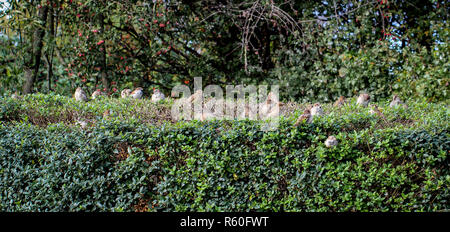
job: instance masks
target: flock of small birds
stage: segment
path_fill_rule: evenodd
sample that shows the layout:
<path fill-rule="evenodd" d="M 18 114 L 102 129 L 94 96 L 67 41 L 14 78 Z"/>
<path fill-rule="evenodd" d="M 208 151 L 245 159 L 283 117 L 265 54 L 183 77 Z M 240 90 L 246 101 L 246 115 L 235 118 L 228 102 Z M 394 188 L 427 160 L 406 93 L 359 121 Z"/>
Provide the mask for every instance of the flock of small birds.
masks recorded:
<path fill-rule="evenodd" d="M 260 119 L 265 119 L 277 117 L 279 114 L 279 106 L 284 105 L 272 91 L 267 96 L 266 100 L 258 105 Z M 297 126 L 303 123 L 312 123 L 314 117 L 319 117 L 325 114 L 319 102 L 306 108 L 303 113 L 299 116 L 294 125 Z M 361 93 L 357 99 L 356 104 L 361 107 L 371 107 L 369 113 L 377 115 L 385 120 L 385 118 L 378 106 L 374 104 L 370 104 L 370 95 L 366 93 Z M 122 98 L 128 98 L 139 99 L 143 98 L 143 88 L 139 87 L 132 91 L 129 89 L 122 90 L 121 95 Z M 203 111 L 198 114 L 194 110 L 194 118 L 200 119 L 202 121 L 215 118 L 219 112 L 209 111 Z M 247 118 L 251 115 L 256 115 L 255 107 L 250 107 L 248 102 L 244 107 L 244 111 L 239 114 L 241 115 L 232 115 L 232 117 L 239 117 Z M 75 91 L 74 96 L 75 100 L 86 102 L 90 100 L 84 90 L 80 86 Z M 194 94 L 189 97 L 184 99 L 187 103 L 192 103 L 204 100 L 202 90 L 197 90 Z M 396 95 L 394 95 L 388 107 L 402 107 L 406 109 L 408 106 Z M 165 95 L 158 89 L 154 89 L 150 100 L 155 103 L 160 101 L 166 99 Z M 204 104 L 211 109 L 218 104 L 224 104 L 225 107 L 236 107 L 236 105 L 229 106 L 230 102 L 217 102 L 222 100 L 215 100 L 214 98 Z M 324 143 L 326 147 L 330 148 L 338 145 L 338 140 L 333 136 L 329 136 Z M 348 103 L 346 98 L 342 96 L 333 104 L 333 107 L 341 107 Z M 93 99 L 106 94 L 98 90 L 97 90 L 92 93 L 91 98 Z M 84 128 L 88 125 L 86 121 L 77 120 L 77 124 Z M 107 119 L 110 118 L 111 112 L 107 109 L 103 114 L 103 118 Z M 15 99 L 21 98 L 17 92 L 10 96 Z"/>
<path fill-rule="evenodd" d="M 121 92 L 121 96 L 122 98 L 126 98 L 141 99 L 143 96 L 143 88 L 139 87 L 132 91 L 130 90 L 132 89 L 125 89 Z M 88 95 L 86 93 L 81 87 L 78 87 L 75 92 L 74 95 L 75 100 L 79 101 L 83 101 L 85 102 L 89 101 Z M 154 89 L 154 92 L 152 96 L 152 102 L 157 102 L 165 99 L 165 98 L 164 94 L 157 89 Z M 95 99 L 100 96 L 104 95 L 106 94 L 100 91 L 101 90 L 97 90 L 92 93 L 91 98 Z"/>
<path fill-rule="evenodd" d="M 144 93 L 143 92 L 143 88 L 139 87 L 132 91 L 130 90 L 132 89 L 126 89 L 122 90 L 121 95 L 122 98 L 128 98 L 139 99 L 143 98 Z M 90 100 L 88 96 L 84 90 L 80 87 L 78 87 L 75 91 L 75 92 L 73 96 L 77 102 L 78 101 L 86 102 Z M 164 94 L 157 89 L 154 89 L 154 92 L 152 96 L 152 102 L 157 102 L 165 99 L 165 98 Z M 86 129 L 88 126 L 89 121 L 77 119 L 76 122 L 82 129 Z M 91 98 L 92 100 L 97 98 L 100 96 L 105 96 L 106 94 L 99 90 L 97 90 L 92 93 Z M 111 116 L 111 114 L 110 110 L 106 110 L 103 114 L 103 118 L 108 120 Z"/>
<path fill-rule="evenodd" d="M 321 107 L 320 103 L 315 103 L 315 104 L 305 109 L 302 115 L 300 115 L 294 125 L 297 126 L 303 123 L 312 123 L 314 117 L 320 116 L 325 113 Z M 373 104 L 369 105 L 370 101 L 370 95 L 366 93 L 361 93 L 357 99 L 356 104 L 362 107 L 366 107 L 370 106 L 370 110 L 369 113 L 379 115 L 384 121 L 385 119 L 383 114 L 380 110 L 377 105 Z M 400 106 L 406 109 L 408 106 L 396 95 L 394 95 L 392 100 L 389 106 L 394 107 Z M 333 136 L 329 136 L 325 142 L 325 147 L 333 147 L 338 145 L 338 140 Z M 343 106 L 348 103 L 345 97 L 341 96 L 333 105 L 333 107 L 339 107 Z"/>

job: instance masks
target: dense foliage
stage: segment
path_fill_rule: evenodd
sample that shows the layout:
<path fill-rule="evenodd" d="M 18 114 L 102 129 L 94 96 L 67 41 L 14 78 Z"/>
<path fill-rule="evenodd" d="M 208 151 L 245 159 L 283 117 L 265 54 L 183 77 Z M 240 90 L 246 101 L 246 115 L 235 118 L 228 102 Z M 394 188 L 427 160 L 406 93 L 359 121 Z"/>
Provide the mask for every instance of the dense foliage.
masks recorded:
<path fill-rule="evenodd" d="M 157 105 L 144 100 L 132 103 L 127 99 L 103 99 L 86 103 L 78 103 L 66 97 L 37 94 L 22 99 L 0 98 L 0 211 L 438 211 L 450 209 L 449 111 L 445 104 L 426 103 L 422 101 L 408 102 L 409 108 L 389 108 L 385 102 L 378 103 L 383 108 L 384 118 L 369 114 L 367 108 L 356 107 L 353 103 L 342 108 L 334 108 L 329 105 L 323 106 L 327 115 L 315 119 L 312 124 L 305 123 L 293 127 L 300 110 L 293 110 L 282 117 L 279 129 L 271 132 L 261 131 L 257 121 L 172 122 L 158 116 L 171 102 Z M 65 112 L 79 109 L 88 112 L 80 117 L 90 117 L 94 124 L 83 130 Z M 339 140 L 339 146 L 327 149 L 323 142 L 331 134 Z M 102 119 L 100 115 L 105 106 L 116 112 L 110 119 Z M 126 115 L 134 106 L 143 118 Z M 38 119 L 44 114 L 53 120 L 42 124 Z M 142 105 L 160 109 L 146 112 Z M 125 110 L 116 106 L 127 105 L 136 104 Z M 107 106 L 106 100 L 114 103 Z M 159 122 L 150 120 L 159 117 Z"/>
<path fill-rule="evenodd" d="M 91 92 L 98 88 L 113 94 L 124 88 L 143 86 L 148 95 L 153 87 L 161 89 L 167 94 L 174 85 L 185 83 L 191 85 L 194 76 L 204 77 L 204 84 L 281 84 L 283 99 L 302 101 L 332 101 L 341 95 L 350 97 L 362 91 L 370 92 L 375 99 L 383 99 L 396 92 L 405 98 L 425 98 L 432 101 L 440 101 L 448 98 L 449 77 L 448 72 L 448 2 L 438 0 L 418 1 L 387 0 L 371 1 L 360 0 L 312 1 L 180 1 L 105 1 L 61 0 L 25 1 L 8 0 L 8 5 L 0 14 L 2 33 L 0 37 L 0 93 L 18 91 L 29 92 L 55 92 L 69 96 L 77 86 L 83 86 Z"/>
<path fill-rule="evenodd" d="M 239 0 L 204 1 L 168 0 L 141 1 L 135 0 L 48 0 L 30 1 L 0 0 L 0 211 L 445 211 L 450 210 L 449 108 L 448 2 L 443 0 L 335 0 L 331 1 Z M 193 77 L 203 77 L 202 86 L 213 84 L 221 86 L 243 84 L 279 85 L 282 102 L 280 124 L 277 130 L 265 132 L 259 127 L 266 122 L 245 120 L 196 122 L 174 122 L 170 114 L 173 98 L 156 104 L 147 99 L 155 87 L 168 95 L 173 86 L 184 84 L 193 89 Z M 323 103 L 325 115 L 314 119 L 313 123 L 293 124 L 309 102 L 331 103 L 340 96 L 351 98 L 349 104 L 339 109 Z M 361 92 L 369 93 L 383 115 L 369 113 L 369 108 L 356 107 L 355 98 Z M 108 94 L 87 102 L 77 102 L 71 97 L 76 87 L 82 87 L 89 94 L 98 89 Z M 119 99 L 121 89 L 144 87 L 145 99 Z M 387 101 L 394 93 L 407 100 L 409 108 L 389 107 Z M 332 134 L 340 143 L 328 149 L 323 142 Z M 14 98 L 9 97 L 15 91 L 22 92 Z"/>

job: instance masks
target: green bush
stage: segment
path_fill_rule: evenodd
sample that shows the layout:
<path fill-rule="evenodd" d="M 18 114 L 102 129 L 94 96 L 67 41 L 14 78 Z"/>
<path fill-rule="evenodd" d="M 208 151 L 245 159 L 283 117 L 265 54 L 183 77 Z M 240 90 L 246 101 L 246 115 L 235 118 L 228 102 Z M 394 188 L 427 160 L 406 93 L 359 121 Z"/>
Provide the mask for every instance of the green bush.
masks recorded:
<path fill-rule="evenodd" d="M 24 119 L 28 110 L 43 108 L 42 104 L 60 101 L 62 105 L 73 104 L 83 104 L 84 109 L 101 107 L 103 100 L 86 103 L 76 103 L 58 96 L 50 96 L 44 101 L 37 101 L 42 95 L 31 95 L 22 101 L 1 98 L 0 151 L 0 211 L 293 211 L 438 211 L 450 209 L 450 161 L 448 153 L 450 146 L 448 121 L 450 115 L 447 108 L 443 105 L 420 102 L 411 103 L 409 109 L 384 107 L 385 121 L 369 114 L 367 110 L 350 105 L 340 109 L 334 109 L 327 105 L 323 106 L 327 115 L 314 120 L 313 124 L 292 125 L 299 110 L 281 119 L 279 128 L 275 131 L 265 132 L 260 130 L 259 123 L 254 121 L 161 122 L 158 126 L 136 120 L 105 120 L 98 117 L 95 125 L 84 130 L 63 120 L 43 126 Z M 335 135 L 340 144 L 333 148 L 326 148 L 323 141 L 330 135 Z M 57 113 L 47 109 L 41 113 Z M 141 104 L 151 104 L 144 100 Z M 36 103 L 32 109 L 31 101 Z M 14 110 L 16 115 L 10 118 Z"/>

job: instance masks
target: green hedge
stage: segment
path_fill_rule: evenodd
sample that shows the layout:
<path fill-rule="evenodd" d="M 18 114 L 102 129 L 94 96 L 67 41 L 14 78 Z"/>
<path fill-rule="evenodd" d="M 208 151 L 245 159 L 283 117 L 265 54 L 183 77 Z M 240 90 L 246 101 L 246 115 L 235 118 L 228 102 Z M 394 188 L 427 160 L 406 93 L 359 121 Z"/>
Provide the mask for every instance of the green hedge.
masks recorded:
<path fill-rule="evenodd" d="M 450 209 L 450 175 L 448 109 L 439 105 L 420 103 L 411 104 L 409 109 L 385 109 L 387 123 L 381 124 L 381 120 L 354 106 L 343 109 L 342 117 L 336 117 L 338 110 L 330 110 L 328 115 L 314 120 L 314 124 L 302 124 L 297 127 L 293 126 L 297 112 L 291 117 L 281 118 L 279 130 L 268 132 L 261 131 L 258 122 L 246 121 L 225 121 L 165 123 L 159 126 L 129 121 L 99 119 L 94 126 L 84 130 L 76 126 L 59 123 L 42 127 L 25 120 L 22 115 L 5 117 L 25 103 L 7 100 L 2 109 L 3 115 L 0 124 L 0 211 L 284 211 L 438 211 Z M 338 147 L 326 148 L 323 142 L 330 135 L 335 135 L 339 142 Z M 399 121 L 407 124 L 394 124 Z M 8 104 L 17 104 L 9 108 Z"/>
<path fill-rule="evenodd" d="M 340 146 L 328 150 L 323 144 L 325 132 L 320 129 L 334 130 L 306 125 L 296 128 L 284 124 L 279 131 L 266 133 L 262 132 L 251 122 L 238 122 L 231 124 L 232 129 L 224 130 L 222 123 L 214 122 L 200 126 L 189 124 L 172 127 L 155 128 L 105 122 L 88 133 L 58 125 L 43 129 L 28 125 L 4 126 L 0 128 L 0 171 L 1 211 L 131 211 L 139 209 L 139 204 L 148 205 L 148 210 L 179 211 L 404 211 L 436 211 L 450 208 L 450 174 L 448 152 L 450 145 L 447 130 L 435 133 L 407 131 L 397 132 L 388 130 L 370 135 L 366 130 L 339 136 Z"/>

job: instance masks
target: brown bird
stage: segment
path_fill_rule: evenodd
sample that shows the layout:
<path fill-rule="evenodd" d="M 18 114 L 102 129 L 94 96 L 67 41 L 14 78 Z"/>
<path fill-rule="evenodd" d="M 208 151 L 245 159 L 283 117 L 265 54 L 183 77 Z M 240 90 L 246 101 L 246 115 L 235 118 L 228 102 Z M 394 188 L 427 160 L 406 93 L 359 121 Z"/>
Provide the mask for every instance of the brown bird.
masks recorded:
<path fill-rule="evenodd" d="M 20 99 L 20 96 L 18 92 L 17 91 L 11 95 L 11 98 L 14 99 Z"/>
<path fill-rule="evenodd" d="M 377 105 L 373 104 L 373 105 L 371 104 L 370 106 L 371 108 L 369 112 L 369 113 L 378 115 L 379 116 L 384 118 L 384 115 L 380 110 Z"/>
<path fill-rule="evenodd" d="M 274 118 L 278 117 L 279 115 L 279 107 L 284 105 L 284 103 L 280 102 L 278 97 L 274 92 L 270 92 L 267 96 L 266 101 L 260 104 L 259 105 L 259 116 L 261 119 Z"/>
<path fill-rule="evenodd" d="M 399 105 L 406 109 L 407 108 L 409 107 L 397 96 L 399 95 L 395 95 L 394 94 L 393 99 L 390 104 L 389 106 L 392 107 L 399 106 Z"/>
<path fill-rule="evenodd" d="M 344 96 L 340 96 L 338 100 L 332 105 L 335 107 L 340 107 L 344 105 L 345 105 L 346 101 L 346 98 Z"/>
<path fill-rule="evenodd" d="M 207 117 L 210 113 L 211 114 L 217 119 L 221 119 L 229 115 L 225 115 L 226 111 L 226 105 L 227 105 L 224 99 L 220 99 L 212 98 L 211 99 L 205 102 L 202 109 L 203 115 L 204 113 Z"/>
<path fill-rule="evenodd" d="M 123 91 L 122 89 L 121 96 L 122 98 L 126 98 L 129 97 L 132 91 L 129 89 L 124 89 Z"/>
<path fill-rule="evenodd" d="M 266 102 L 267 105 L 272 105 L 272 107 L 276 105 L 280 106 L 284 106 L 285 105 L 284 103 L 279 101 L 279 97 L 272 92 L 270 92 L 267 97 Z"/>
<path fill-rule="evenodd" d="M 105 119 L 109 119 L 110 117 L 110 110 L 106 110 L 105 112 L 104 110 L 103 117 Z"/>
<path fill-rule="evenodd" d="M 202 90 L 197 90 L 195 93 L 186 99 L 187 101 L 187 102 L 191 103 L 201 100 L 202 103 L 203 101 L 203 94 Z"/>
<path fill-rule="evenodd" d="M 370 97 L 369 94 L 363 93 L 362 95 L 361 93 L 357 100 L 357 104 L 364 107 L 367 107 L 370 101 Z"/>
<path fill-rule="evenodd" d="M 266 104 L 269 105 L 275 104 L 279 102 L 278 96 L 276 95 L 274 94 L 276 93 L 270 92 L 267 97 L 266 100 Z"/>
<path fill-rule="evenodd" d="M 151 98 L 151 101 L 154 102 L 158 102 L 165 99 L 165 95 L 158 89 L 154 89 L 154 92 Z"/>
<path fill-rule="evenodd" d="M 294 125 L 297 126 L 306 121 L 307 123 L 311 123 L 312 122 L 312 118 L 311 113 L 309 109 L 305 109 L 302 115 L 299 116 L 301 117 L 299 117 Z"/>
<path fill-rule="evenodd" d="M 143 96 L 143 88 L 139 87 L 140 88 L 137 88 L 133 91 L 131 92 L 130 96 L 135 99 L 141 99 Z"/>
<path fill-rule="evenodd" d="M 325 146 L 329 148 L 329 147 L 333 147 L 338 145 L 338 140 L 333 136 L 329 136 L 325 142 Z"/>
<path fill-rule="evenodd" d="M 320 104 L 321 103 L 315 103 L 311 109 L 310 110 L 311 116 L 320 116 L 324 114 L 324 112 Z"/>
<path fill-rule="evenodd" d="M 99 96 L 106 95 L 100 90 L 98 89 L 92 93 L 91 98 L 94 99 L 95 99 Z"/>
<path fill-rule="evenodd" d="M 85 120 L 83 120 L 77 119 L 76 124 L 81 125 L 79 126 L 83 129 L 86 129 L 88 126 L 88 122 Z"/>
<path fill-rule="evenodd" d="M 76 101 L 86 101 L 84 102 L 88 101 L 88 99 L 86 93 L 83 91 L 81 87 L 78 87 L 75 92 L 74 95 L 74 99 L 75 97 Z"/>

